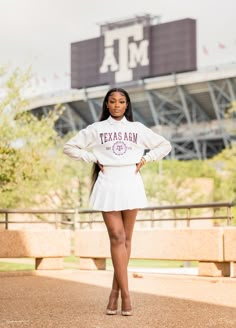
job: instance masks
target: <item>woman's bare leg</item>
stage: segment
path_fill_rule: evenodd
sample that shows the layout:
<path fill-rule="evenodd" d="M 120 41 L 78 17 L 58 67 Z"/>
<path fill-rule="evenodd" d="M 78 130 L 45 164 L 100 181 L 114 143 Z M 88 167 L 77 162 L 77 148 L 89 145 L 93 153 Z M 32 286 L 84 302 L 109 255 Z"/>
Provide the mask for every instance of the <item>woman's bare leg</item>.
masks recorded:
<path fill-rule="evenodd" d="M 117 307 L 117 303 L 116 298 L 118 298 L 119 293 L 119 289 L 121 290 L 122 304 L 122 310 L 128 307 L 131 311 L 131 306 L 130 302 L 128 286 L 128 279 L 127 268 L 131 250 L 131 242 L 133 230 L 137 213 L 137 210 L 126 210 L 124 211 L 104 212 L 103 216 L 108 232 L 110 240 L 111 252 L 112 260 L 114 268 L 114 274 L 112 286 L 112 290 L 109 301 L 108 308 L 114 307 L 113 308 Z"/>
<path fill-rule="evenodd" d="M 133 231 L 137 214 L 138 210 L 136 209 L 134 210 L 125 210 L 120 213 L 122 213 L 122 217 L 125 233 L 126 239 L 125 244 L 127 251 L 127 267 L 129 261 L 131 250 L 131 243 Z M 114 272 L 113 278 L 112 289 L 113 290 L 119 290 L 119 285 L 118 283 Z"/>
<path fill-rule="evenodd" d="M 131 243 L 133 232 L 134 227 L 136 219 L 137 213 L 139 211 L 135 210 L 127 210 L 122 212 L 123 222 L 126 235 L 126 241 L 125 241 L 127 253 L 127 266 L 128 268 L 129 257 L 130 259 L 131 247 Z M 122 300 L 122 309 L 123 313 L 127 311 L 128 309 L 128 313 L 132 308 L 131 303 L 130 296 L 126 297 L 125 295 L 123 298 L 121 294 Z"/>

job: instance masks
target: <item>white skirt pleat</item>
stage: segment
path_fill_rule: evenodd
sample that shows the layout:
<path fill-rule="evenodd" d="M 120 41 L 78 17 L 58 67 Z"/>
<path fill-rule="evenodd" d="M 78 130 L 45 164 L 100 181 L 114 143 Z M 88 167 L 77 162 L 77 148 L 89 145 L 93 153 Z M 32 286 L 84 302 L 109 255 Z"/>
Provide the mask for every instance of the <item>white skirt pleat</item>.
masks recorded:
<path fill-rule="evenodd" d="M 147 200 L 143 183 L 140 173 L 135 174 L 136 165 L 129 165 L 125 166 L 104 166 L 104 174 L 100 171 L 92 192 L 90 199 L 90 204 L 92 209 L 102 211 L 117 211 L 131 209 L 142 208 L 147 206 Z"/>

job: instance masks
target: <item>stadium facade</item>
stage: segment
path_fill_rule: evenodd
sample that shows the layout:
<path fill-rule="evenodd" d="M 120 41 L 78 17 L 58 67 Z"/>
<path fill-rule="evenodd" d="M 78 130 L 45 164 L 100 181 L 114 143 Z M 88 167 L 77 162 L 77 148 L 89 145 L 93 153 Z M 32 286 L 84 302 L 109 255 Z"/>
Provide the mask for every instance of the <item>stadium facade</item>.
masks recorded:
<path fill-rule="evenodd" d="M 135 120 L 139 121 L 150 127 L 170 140 L 173 147 L 170 157 L 178 159 L 203 159 L 211 157 L 232 144 L 236 136 L 236 114 L 229 115 L 228 111 L 236 102 L 236 65 L 197 70 L 196 21 L 190 18 L 162 24 L 158 23 L 158 17 L 144 15 L 129 19 L 99 25 L 101 32 L 99 37 L 71 44 L 71 89 L 52 94 L 44 95 L 31 99 L 30 108 L 35 115 L 42 115 L 53 109 L 56 104 L 63 104 L 65 109 L 55 127 L 61 135 L 83 128 L 95 121 L 99 120 L 103 97 L 110 87 L 119 86 L 125 88 L 131 96 Z"/>

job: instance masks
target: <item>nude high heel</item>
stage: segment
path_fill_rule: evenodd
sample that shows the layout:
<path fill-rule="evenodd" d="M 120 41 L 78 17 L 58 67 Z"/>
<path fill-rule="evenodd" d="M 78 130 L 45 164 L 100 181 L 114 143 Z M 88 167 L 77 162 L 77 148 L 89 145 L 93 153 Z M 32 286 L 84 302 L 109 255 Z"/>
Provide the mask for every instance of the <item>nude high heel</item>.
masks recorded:
<path fill-rule="evenodd" d="M 112 290 L 109 297 L 109 302 L 106 310 L 106 314 L 109 315 L 116 315 L 117 313 L 118 303 L 119 291 L 117 290 Z"/>
<path fill-rule="evenodd" d="M 131 305 L 130 300 L 130 298 L 128 297 L 123 299 L 122 300 L 122 304 L 121 315 L 126 316 L 132 316 L 133 314 Z"/>

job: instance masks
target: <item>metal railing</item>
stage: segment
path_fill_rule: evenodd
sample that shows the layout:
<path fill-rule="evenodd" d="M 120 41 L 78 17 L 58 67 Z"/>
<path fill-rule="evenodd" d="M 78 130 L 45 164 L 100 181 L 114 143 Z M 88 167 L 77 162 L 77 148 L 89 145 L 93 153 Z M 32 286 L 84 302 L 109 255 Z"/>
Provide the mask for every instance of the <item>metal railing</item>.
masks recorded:
<path fill-rule="evenodd" d="M 92 229 L 94 223 L 101 223 L 105 222 L 101 218 L 100 211 L 86 209 L 16 209 L 0 209 L 0 216 L 3 215 L 3 219 L 0 218 L 0 225 L 4 224 L 6 230 L 9 229 L 9 224 L 38 224 L 42 223 L 53 224 L 58 228 L 64 225 L 70 226 L 72 229 L 83 228 L 84 225 L 88 225 Z M 186 226 L 189 227 L 192 220 L 214 220 L 214 222 L 219 221 L 221 224 L 223 219 L 224 225 L 230 226 L 232 223 L 232 207 L 236 205 L 231 202 L 219 202 L 217 203 L 187 204 L 177 205 L 156 206 L 148 207 L 139 210 L 139 213 L 145 213 L 145 218 L 138 218 L 136 222 L 150 222 L 150 226 L 153 227 L 155 222 L 168 221 L 186 221 Z M 34 214 L 33 220 L 13 220 L 8 216 L 18 214 Z M 198 210 L 201 209 L 212 209 L 214 214 L 205 216 L 198 215 L 192 215 L 192 210 Z M 170 211 L 174 214 L 173 217 L 155 217 L 156 212 L 159 213 L 166 210 Z M 40 215 L 54 215 L 54 220 L 40 218 Z M 88 221 L 81 218 L 87 214 L 89 215 Z M 179 211 L 182 216 L 177 216 Z M 146 218 L 148 212 L 150 218 Z M 99 213 L 99 219 L 96 217 Z M 220 211 L 220 215 L 216 213 Z"/>

